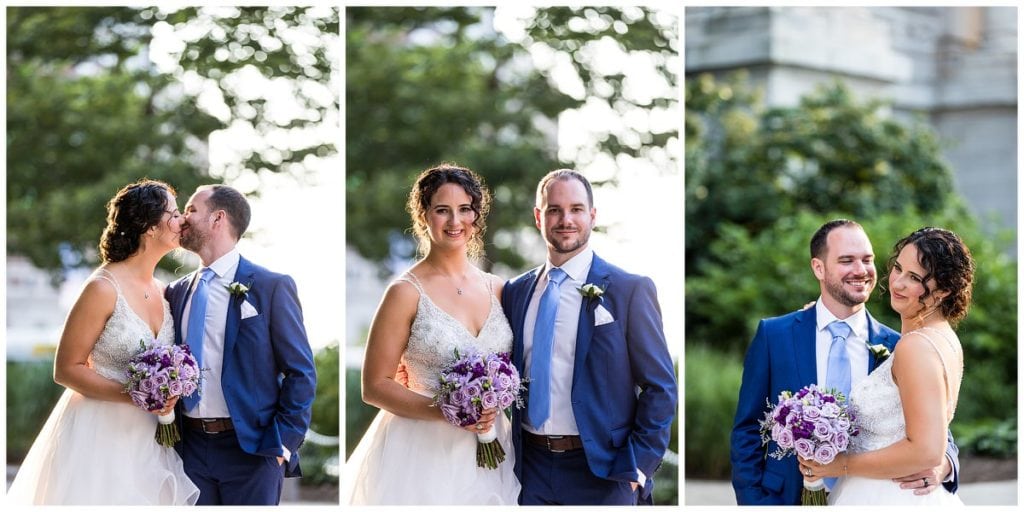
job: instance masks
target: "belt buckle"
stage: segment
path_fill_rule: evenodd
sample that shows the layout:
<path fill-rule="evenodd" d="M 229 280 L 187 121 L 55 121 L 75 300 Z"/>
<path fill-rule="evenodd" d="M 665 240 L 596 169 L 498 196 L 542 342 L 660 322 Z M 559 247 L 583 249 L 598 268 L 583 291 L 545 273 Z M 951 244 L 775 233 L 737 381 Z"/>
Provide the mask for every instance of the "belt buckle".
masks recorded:
<path fill-rule="evenodd" d="M 557 450 L 551 447 L 551 439 L 564 439 L 564 436 L 559 435 L 557 436 L 545 436 L 545 440 L 548 450 L 553 453 L 563 453 L 567 450 Z"/>
<path fill-rule="evenodd" d="M 220 420 L 214 419 L 210 419 L 204 418 L 200 420 L 202 425 L 202 431 L 206 434 L 215 435 L 221 433 L 220 431 L 212 432 L 207 430 L 207 424 L 212 425 Z"/>

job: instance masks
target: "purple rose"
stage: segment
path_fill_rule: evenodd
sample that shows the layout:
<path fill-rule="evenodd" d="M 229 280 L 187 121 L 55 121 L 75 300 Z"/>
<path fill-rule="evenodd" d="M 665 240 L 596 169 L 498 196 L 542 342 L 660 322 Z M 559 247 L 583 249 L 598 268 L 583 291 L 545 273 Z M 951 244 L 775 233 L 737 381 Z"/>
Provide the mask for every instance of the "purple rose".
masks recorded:
<path fill-rule="evenodd" d="M 773 437 L 778 446 L 784 449 L 789 449 L 793 447 L 794 443 L 794 439 L 792 433 L 788 430 L 783 429 L 779 433 L 778 437 Z"/>
<path fill-rule="evenodd" d="M 837 431 L 833 436 L 832 441 L 838 451 L 845 451 L 849 446 L 849 442 L 850 438 L 848 434 L 844 431 Z"/>
<path fill-rule="evenodd" d="M 824 403 L 820 408 L 822 416 L 828 418 L 835 418 L 839 416 L 841 409 L 836 403 L 830 402 L 828 403 Z"/>
<path fill-rule="evenodd" d="M 821 417 L 821 411 L 818 407 L 814 406 L 808 406 L 803 409 L 803 416 L 808 420 L 814 421 Z"/>
<path fill-rule="evenodd" d="M 501 409 L 506 409 L 512 405 L 515 401 L 515 395 L 508 393 L 502 393 L 499 397 L 499 405 Z"/>
<path fill-rule="evenodd" d="M 850 429 L 851 423 L 849 419 L 842 415 L 835 418 L 834 423 L 836 430 L 845 432 Z"/>
<path fill-rule="evenodd" d="M 496 408 L 499 404 L 498 396 L 495 392 L 491 391 L 487 391 L 482 394 L 481 399 L 482 404 L 485 409 L 490 408 Z"/>
<path fill-rule="evenodd" d="M 139 381 L 138 385 L 138 389 L 143 392 L 147 394 L 154 390 L 157 386 L 155 380 L 151 378 L 144 378 Z"/>
<path fill-rule="evenodd" d="M 470 397 L 479 397 L 482 391 L 479 383 L 474 381 L 467 385 L 465 389 L 465 393 Z"/>
<path fill-rule="evenodd" d="M 814 447 L 814 443 L 807 439 L 797 439 L 793 444 L 794 449 L 798 455 L 804 458 L 811 458 L 815 452 Z"/>
<path fill-rule="evenodd" d="M 823 441 L 828 441 L 832 438 L 834 431 L 830 423 L 826 421 L 819 421 L 814 423 L 814 435 L 818 440 Z"/>
<path fill-rule="evenodd" d="M 184 387 L 181 381 L 173 380 L 168 385 L 168 392 L 169 396 L 181 396 Z"/>
<path fill-rule="evenodd" d="M 822 464 L 829 464 L 834 460 L 837 454 L 837 450 L 830 443 L 824 443 L 815 450 L 813 454 L 815 461 Z M 811 458 L 806 456 L 805 456 L 805 458 Z"/>

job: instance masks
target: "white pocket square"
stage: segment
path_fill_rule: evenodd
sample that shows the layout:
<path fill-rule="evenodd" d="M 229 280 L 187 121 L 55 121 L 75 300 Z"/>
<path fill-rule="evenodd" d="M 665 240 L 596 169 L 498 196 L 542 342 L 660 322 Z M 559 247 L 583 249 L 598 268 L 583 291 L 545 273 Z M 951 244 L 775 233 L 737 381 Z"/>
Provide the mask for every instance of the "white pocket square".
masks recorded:
<path fill-rule="evenodd" d="M 248 301 L 243 301 L 240 307 L 241 320 L 256 316 L 259 314 L 255 307 L 251 305 Z"/>
<path fill-rule="evenodd" d="M 609 311 L 600 304 L 595 308 L 595 321 L 594 325 L 598 326 L 610 323 L 614 321 L 613 317 Z"/>

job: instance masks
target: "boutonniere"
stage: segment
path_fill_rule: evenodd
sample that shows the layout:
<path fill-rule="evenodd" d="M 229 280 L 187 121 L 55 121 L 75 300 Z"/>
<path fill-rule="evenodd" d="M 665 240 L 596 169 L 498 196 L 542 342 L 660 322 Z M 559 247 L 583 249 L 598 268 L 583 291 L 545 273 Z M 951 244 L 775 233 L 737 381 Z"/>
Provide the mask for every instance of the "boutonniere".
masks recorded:
<path fill-rule="evenodd" d="M 883 344 L 879 344 L 871 345 L 870 343 L 866 343 L 869 350 L 875 358 L 876 363 L 880 363 L 884 361 L 888 358 L 891 354 L 890 350 Z"/>
<path fill-rule="evenodd" d="M 244 298 L 250 289 L 250 287 L 239 282 L 235 281 L 225 286 L 229 293 L 235 297 Z"/>
<path fill-rule="evenodd" d="M 599 286 L 591 283 L 587 283 L 578 289 L 582 296 L 587 299 L 596 299 L 600 300 L 604 294 L 605 290 Z"/>

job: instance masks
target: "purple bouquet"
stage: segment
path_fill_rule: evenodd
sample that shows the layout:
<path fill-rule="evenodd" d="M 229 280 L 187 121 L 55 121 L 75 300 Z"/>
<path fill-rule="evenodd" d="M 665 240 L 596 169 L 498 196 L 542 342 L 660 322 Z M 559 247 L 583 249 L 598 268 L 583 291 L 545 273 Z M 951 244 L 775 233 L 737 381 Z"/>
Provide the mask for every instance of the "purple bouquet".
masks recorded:
<path fill-rule="evenodd" d="M 522 406 L 520 397 L 521 381 L 517 370 L 511 362 L 509 353 L 494 353 L 486 355 L 472 354 L 461 356 L 455 351 L 455 359 L 440 375 L 439 388 L 434 398 L 435 405 L 439 406 L 446 420 L 453 425 L 464 427 L 478 422 L 484 409 L 496 408 L 503 411 L 514 405 Z M 493 426 L 488 432 L 478 433 L 477 466 L 495 469 L 506 457 Z"/>
<path fill-rule="evenodd" d="M 794 454 L 826 465 L 833 461 L 837 455 L 847 449 L 851 438 L 859 433 L 854 412 L 842 394 L 831 390 L 822 390 L 813 384 L 794 393 L 785 390 L 779 395 L 777 404 L 769 404 L 763 420 L 759 420 L 762 443 L 766 445 L 770 441 L 776 442 L 776 450 L 769 455 L 777 459 Z M 823 481 L 805 482 L 801 500 L 803 505 L 824 505 L 826 496 Z"/>
<path fill-rule="evenodd" d="M 188 346 L 180 345 L 163 346 L 154 344 L 147 346 L 140 340 L 142 351 L 129 361 L 127 372 L 129 378 L 124 387 L 134 403 L 147 411 L 162 410 L 172 398 L 191 395 L 199 389 L 200 371 L 196 361 L 191 354 Z M 180 435 L 174 421 L 174 411 L 166 415 L 158 416 L 159 423 L 155 437 L 158 443 L 164 446 L 171 446 L 180 440 Z"/>

